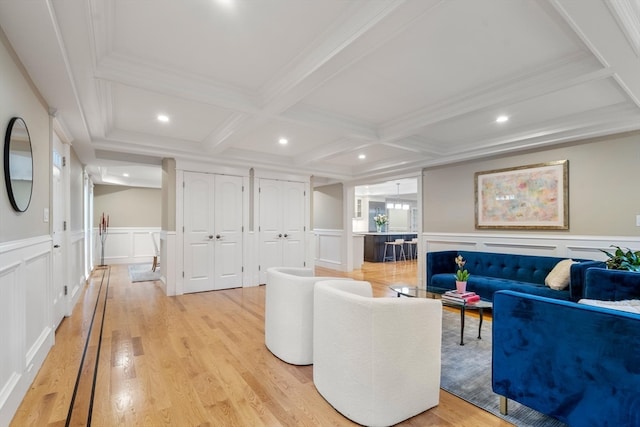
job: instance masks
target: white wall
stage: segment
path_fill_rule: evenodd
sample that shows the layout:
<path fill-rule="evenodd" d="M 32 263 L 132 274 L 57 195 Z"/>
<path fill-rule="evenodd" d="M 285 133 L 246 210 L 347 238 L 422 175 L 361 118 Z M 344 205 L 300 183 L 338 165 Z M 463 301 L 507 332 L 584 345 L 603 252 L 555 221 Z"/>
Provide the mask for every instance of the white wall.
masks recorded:
<path fill-rule="evenodd" d="M 129 187 L 109 185 L 94 185 L 94 211 L 93 226 L 97 226 L 102 213 L 109 214 L 110 218 L 110 226 L 117 227 L 160 227 L 161 223 L 162 204 L 161 202 L 162 190 L 153 188 Z"/>
<path fill-rule="evenodd" d="M 155 251 L 150 233 L 160 233 L 160 227 L 109 227 L 105 240 L 104 247 L 104 261 L 105 265 L 116 264 L 147 263 L 151 265 Z M 101 238 L 98 233 L 97 227 L 94 231 L 94 265 L 101 265 L 102 247 Z"/>
<path fill-rule="evenodd" d="M 10 204 L 4 182 L 0 187 L 0 425 L 8 425 L 54 342 L 54 336 L 52 316 L 51 241 L 48 222 L 44 222 L 44 211 L 50 209 L 50 188 L 51 184 L 50 161 L 50 120 L 46 106 L 27 76 L 2 31 L 0 31 L 0 128 L 4 142 L 4 132 L 10 119 L 15 116 L 22 117 L 27 125 L 31 138 L 33 157 L 33 190 L 31 202 L 26 212 L 20 213 L 14 211 Z M 3 161 L 4 150 L 0 150 L 0 165 Z"/>
<path fill-rule="evenodd" d="M 422 254 L 435 251 L 454 250 L 475 251 L 557 257 L 602 260 L 606 260 L 606 256 L 600 250 L 611 250 L 610 245 L 612 241 L 623 247 L 629 247 L 635 250 L 640 250 L 640 241 L 634 237 L 575 235 L 561 235 L 545 233 L 471 233 L 431 233 L 425 232 L 423 236 Z M 423 271 L 419 283 L 425 286 L 425 279 Z"/>
<path fill-rule="evenodd" d="M 313 195 L 313 228 L 322 229 L 343 229 L 343 184 L 333 184 L 314 188 Z"/>

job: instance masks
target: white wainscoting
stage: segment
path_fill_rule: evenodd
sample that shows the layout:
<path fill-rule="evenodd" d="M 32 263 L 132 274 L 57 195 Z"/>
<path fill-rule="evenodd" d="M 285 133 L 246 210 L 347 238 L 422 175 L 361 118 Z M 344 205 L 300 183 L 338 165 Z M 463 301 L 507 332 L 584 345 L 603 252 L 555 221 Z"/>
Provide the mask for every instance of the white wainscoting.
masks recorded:
<path fill-rule="evenodd" d="M 559 257 L 605 260 L 606 256 L 600 250 L 612 251 L 610 245 L 614 244 L 624 248 L 628 247 L 640 251 L 640 237 L 624 236 L 593 236 L 540 234 L 531 232 L 530 234 L 448 233 L 422 233 L 419 252 L 417 281 L 425 286 L 426 280 L 426 252 L 453 250 L 480 251 L 489 252 Z M 344 251 L 345 243 L 343 230 L 314 229 L 314 245 L 315 265 L 341 271 L 347 271 Z M 354 268 L 359 268 L 354 258 Z"/>
<path fill-rule="evenodd" d="M 489 234 L 423 233 L 422 246 L 422 254 L 429 252 L 449 250 L 456 250 L 490 252 L 514 254 L 605 260 L 606 256 L 601 250 L 611 251 L 610 245 L 614 244 L 624 248 L 628 247 L 636 250 L 640 249 L 640 237 L 624 236 L 590 236 L 551 234 L 540 234 L 533 232 L 529 234 Z M 426 275 L 422 281 L 425 286 Z"/>
<path fill-rule="evenodd" d="M 343 239 L 343 230 L 316 229 L 314 230 L 315 238 L 315 245 L 314 252 L 315 256 L 314 261 L 314 265 L 335 270 L 344 271 L 346 270 L 345 261 L 343 258 L 343 248 L 344 244 Z"/>
<path fill-rule="evenodd" d="M 51 239 L 49 235 L 0 244 L 0 361 L 0 425 L 8 425 L 54 342 L 54 332 L 52 327 Z"/>
<path fill-rule="evenodd" d="M 104 264 L 115 264 L 152 263 L 153 258 L 155 251 L 150 233 L 153 232 L 158 233 L 161 231 L 159 227 L 110 227 L 105 241 L 104 256 Z M 101 261 L 101 240 L 97 228 L 94 231 L 94 265 L 100 265 Z"/>
<path fill-rule="evenodd" d="M 244 270 L 243 275 L 243 287 L 252 287 L 260 285 L 259 254 L 260 242 L 259 238 L 260 234 L 254 231 L 248 231 L 245 235 L 245 239 L 243 243 Z"/>
<path fill-rule="evenodd" d="M 356 270 L 361 269 L 364 261 L 364 235 L 357 235 L 353 234 L 353 246 L 352 250 L 353 258 L 353 269 Z"/>
<path fill-rule="evenodd" d="M 70 248 L 67 254 L 69 258 L 68 263 L 68 289 L 67 316 L 71 315 L 71 313 L 80 295 L 80 292 L 85 284 L 87 279 L 85 272 L 85 264 L 84 260 L 85 254 L 84 247 L 85 243 L 84 236 L 84 231 L 80 230 L 81 231 L 71 232 L 69 237 L 70 241 Z"/>
<path fill-rule="evenodd" d="M 304 248 L 305 252 L 305 262 L 304 266 L 311 269 L 315 268 L 316 258 L 316 236 L 314 230 L 310 230 L 305 233 L 305 244 Z"/>

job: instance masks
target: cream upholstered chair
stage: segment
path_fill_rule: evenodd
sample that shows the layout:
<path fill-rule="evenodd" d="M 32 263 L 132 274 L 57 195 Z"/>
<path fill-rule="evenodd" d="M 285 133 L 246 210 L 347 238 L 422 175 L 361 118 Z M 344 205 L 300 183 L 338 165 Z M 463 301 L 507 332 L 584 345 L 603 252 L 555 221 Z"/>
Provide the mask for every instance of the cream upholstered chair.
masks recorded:
<path fill-rule="evenodd" d="M 314 357 L 313 382 L 318 391 L 335 409 L 351 420 L 366 426 L 386 426 L 398 423 L 437 405 L 439 401 L 441 359 L 442 307 L 440 299 L 412 298 L 373 298 L 370 283 L 351 280 L 340 281 L 329 281 L 316 282 L 314 294 Z"/>
<path fill-rule="evenodd" d="M 272 267 L 267 270 L 266 294 L 265 301 L 265 345 L 275 356 L 288 363 L 296 365 L 308 365 L 313 363 L 313 299 L 314 285 L 318 280 L 333 279 L 329 277 L 315 277 L 312 269 L 306 268 Z"/>

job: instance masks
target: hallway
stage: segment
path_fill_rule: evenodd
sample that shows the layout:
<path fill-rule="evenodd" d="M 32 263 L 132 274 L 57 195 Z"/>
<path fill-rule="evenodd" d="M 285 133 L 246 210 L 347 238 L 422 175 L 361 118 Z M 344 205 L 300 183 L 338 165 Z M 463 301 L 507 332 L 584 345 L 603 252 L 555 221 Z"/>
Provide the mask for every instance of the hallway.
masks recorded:
<path fill-rule="evenodd" d="M 166 297 L 154 282 L 130 283 L 126 265 L 116 265 L 95 270 L 72 316 L 63 321 L 56 334 L 56 343 L 14 418 L 12 426 L 66 425 L 78 425 L 111 426 L 115 425 L 230 426 L 355 425 L 344 418 L 322 399 L 312 384 L 312 366 L 291 366 L 277 359 L 264 346 L 264 286 Z M 441 404 L 436 408 L 404 422 L 404 426 L 455 425 L 501 426 L 509 424 L 445 392 L 441 392 Z M 365 263 L 363 269 L 351 275 L 356 279 L 366 279 L 372 282 L 375 296 L 394 296 L 386 287 L 390 283 L 415 281 L 416 261 L 393 263 Z M 70 411 L 76 379 L 89 332 L 90 333 L 73 407 Z M 341 276 L 339 272 L 318 268 L 317 275 Z"/>

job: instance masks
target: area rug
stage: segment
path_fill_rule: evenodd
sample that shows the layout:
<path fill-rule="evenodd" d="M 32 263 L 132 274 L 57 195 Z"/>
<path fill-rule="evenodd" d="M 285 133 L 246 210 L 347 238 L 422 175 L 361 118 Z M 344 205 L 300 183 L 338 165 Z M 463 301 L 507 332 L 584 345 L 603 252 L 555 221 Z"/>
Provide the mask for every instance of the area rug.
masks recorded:
<path fill-rule="evenodd" d="M 508 404 L 508 415 L 502 415 L 499 410 L 499 396 L 492 391 L 491 378 L 491 354 L 492 350 L 491 329 L 492 323 L 485 319 L 482 328 L 482 339 L 477 339 L 479 319 L 467 315 L 465 325 L 464 346 L 460 346 L 460 313 L 443 309 L 442 361 L 441 388 L 519 427 L 536 427 L 545 426 L 560 427 L 566 424 L 510 400 Z"/>
<path fill-rule="evenodd" d="M 152 263 L 145 263 L 143 264 L 129 264 L 128 266 L 130 281 L 132 282 L 136 282 L 155 281 L 160 280 L 161 276 L 160 270 L 158 268 L 154 273 L 152 270 Z"/>

